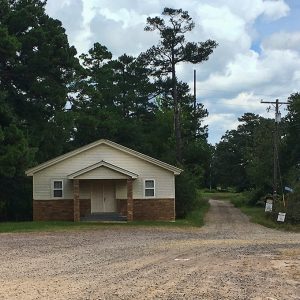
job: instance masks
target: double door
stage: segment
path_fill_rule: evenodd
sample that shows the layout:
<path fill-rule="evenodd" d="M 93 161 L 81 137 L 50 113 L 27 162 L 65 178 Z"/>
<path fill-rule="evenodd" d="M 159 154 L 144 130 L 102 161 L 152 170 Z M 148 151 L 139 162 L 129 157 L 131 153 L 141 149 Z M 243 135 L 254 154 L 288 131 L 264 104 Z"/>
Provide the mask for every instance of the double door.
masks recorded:
<path fill-rule="evenodd" d="M 93 180 L 92 184 L 91 195 L 91 211 L 92 213 L 103 212 L 115 212 L 116 210 L 115 189 L 115 185 L 113 181 L 111 180 Z"/>

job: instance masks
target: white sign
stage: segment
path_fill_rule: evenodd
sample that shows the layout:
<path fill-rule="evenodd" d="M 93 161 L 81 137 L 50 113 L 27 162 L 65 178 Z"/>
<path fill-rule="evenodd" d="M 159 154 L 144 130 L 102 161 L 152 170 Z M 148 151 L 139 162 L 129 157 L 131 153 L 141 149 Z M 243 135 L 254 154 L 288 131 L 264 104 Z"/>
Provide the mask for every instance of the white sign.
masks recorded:
<path fill-rule="evenodd" d="M 278 215 L 277 221 L 280 222 L 284 222 L 285 220 L 286 213 L 283 213 L 279 212 Z"/>
<path fill-rule="evenodd" d="M 289 192 L 293 193 L 293 189 L 289 187 L 285 187 L 285 190 Z"/>
<path fill-rule="evenodd" d="M 267 200 L 266 203 L 265 208 L 265 212 L 272 212 L 272 210 L 273 200 Z"/>

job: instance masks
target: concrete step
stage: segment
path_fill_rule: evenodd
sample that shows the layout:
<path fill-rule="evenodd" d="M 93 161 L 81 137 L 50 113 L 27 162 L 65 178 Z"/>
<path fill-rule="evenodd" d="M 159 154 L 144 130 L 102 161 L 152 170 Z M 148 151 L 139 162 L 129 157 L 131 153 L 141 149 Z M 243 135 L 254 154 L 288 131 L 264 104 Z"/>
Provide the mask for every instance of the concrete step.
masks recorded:
<path fill-rule="evenodd" d="M 122 216 L 118 213 L 112 212 L 109 212 L 105 213 L 91 213 L 91 214 L 84 217 L 81 217 L 81 221 L 127 221 L 127 217 L 126 216 Z"/>

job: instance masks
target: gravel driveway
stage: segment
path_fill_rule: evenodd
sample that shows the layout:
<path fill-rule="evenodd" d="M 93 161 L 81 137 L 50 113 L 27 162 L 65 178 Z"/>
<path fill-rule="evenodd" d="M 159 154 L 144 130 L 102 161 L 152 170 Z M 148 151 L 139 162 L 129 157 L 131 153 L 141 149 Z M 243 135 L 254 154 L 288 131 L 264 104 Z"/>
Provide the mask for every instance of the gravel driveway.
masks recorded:
<path fill-rule="evenodd" d="M 90 231 L 45 233 L 0 234 L 0 260 L 1 264 L 0 281 L 0 299 L 154 299 L 296 299 L 300 299 L 300 234 L 280 232 L 249 223 L 246 216 L 226 202 L 211 200 L 211 208 L 207 216 L 207 225 L 201 228 L 177 228 L 115 227 Z"/>

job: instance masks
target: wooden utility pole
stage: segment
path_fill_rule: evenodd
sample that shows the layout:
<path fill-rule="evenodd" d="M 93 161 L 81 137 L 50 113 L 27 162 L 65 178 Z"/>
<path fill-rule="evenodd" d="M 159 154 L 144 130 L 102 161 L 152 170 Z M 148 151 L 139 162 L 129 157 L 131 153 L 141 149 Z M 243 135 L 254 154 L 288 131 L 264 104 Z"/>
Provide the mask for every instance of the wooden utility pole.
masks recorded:
<path fill-rule="evenodd" d="M 194 70 L 194 113 L 196 113 L 196 70 Z"/>
<path fill-rule="evenodd" d="M 278 125 L 281 121 L 281 115 L 279 111 L 279 107 L 284 104 L 288 104 L 288 102 L 280 102 L 277 98 L 276 101 L 265 101 L 261 100 L 261 103 L 268 104 L 275 106 L 275 124 L 274 135 L 273 142 L 274 140 L 273 151 L 273 200 L 275 201 L 277 197 L 277 190 L 278 184 L 277 186 L 278 178 L 278 129 Z"/>
<path fill-rule="evenodd" d="M 196 112 L 197 108 L 196 99 L 197 99 L 196 92 L 196 70 L 194 69 L 193 77 L 194 81 L 194 90 L 193 99 L 194 97 L 193 106 L 193 110 L 192 114 L 194 127 L 194 131 L 193 133 L 196 139 L 197 135 L 197 119 L 196 114 L 197 116 Z"/>

